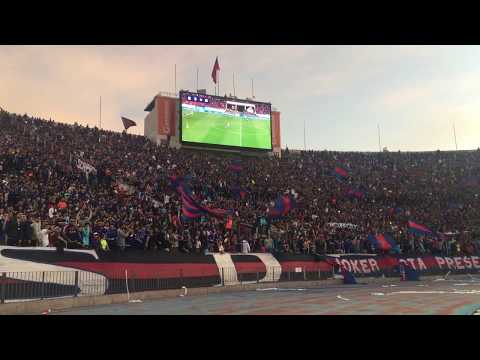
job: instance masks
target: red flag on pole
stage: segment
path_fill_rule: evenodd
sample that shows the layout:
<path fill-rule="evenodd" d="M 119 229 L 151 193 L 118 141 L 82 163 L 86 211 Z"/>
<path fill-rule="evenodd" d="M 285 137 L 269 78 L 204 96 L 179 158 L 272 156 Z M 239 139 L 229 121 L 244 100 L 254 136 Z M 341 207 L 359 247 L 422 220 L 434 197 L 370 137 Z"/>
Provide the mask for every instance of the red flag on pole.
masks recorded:
<path fill-rule="evenodd" d="M 214 83 L 217 84 L 218 76 L 218 72 L 220 69 L 220 67 L 218 61 L 218 57 L 217 57 L 213 68 L 211 76 Z"/>
<path fill-rule="evenodd" d="M 125 128 L 125 130 L 128 130 L 129 127 L 136 126 L 136 123 L 134 121 L 124 117 L 121 117 L 123 124 Z"/>

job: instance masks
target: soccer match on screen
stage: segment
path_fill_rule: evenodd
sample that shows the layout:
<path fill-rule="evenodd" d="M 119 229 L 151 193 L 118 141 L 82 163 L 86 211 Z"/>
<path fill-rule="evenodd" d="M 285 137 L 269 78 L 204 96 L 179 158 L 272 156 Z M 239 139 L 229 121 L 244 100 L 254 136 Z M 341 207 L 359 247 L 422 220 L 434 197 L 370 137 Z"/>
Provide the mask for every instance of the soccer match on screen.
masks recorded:
<path fill-rule="evenodd" d="M 270 104 L 241 101 L 193 93 L 185 92 L 181 94 L 182 120 L 182 141 L 196 143 L 263 149 L 270 150 L 272 146 L 271 139 L 271 123 L 270 114 L 271 108 Z"/>

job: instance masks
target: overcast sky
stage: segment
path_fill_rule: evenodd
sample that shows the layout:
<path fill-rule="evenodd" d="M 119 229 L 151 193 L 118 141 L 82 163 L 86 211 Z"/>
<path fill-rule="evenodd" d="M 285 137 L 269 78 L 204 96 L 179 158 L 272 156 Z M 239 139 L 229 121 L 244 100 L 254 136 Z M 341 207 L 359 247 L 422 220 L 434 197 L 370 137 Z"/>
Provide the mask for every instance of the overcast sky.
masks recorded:
<path fill-rule="evenodd" d="M 143 135 L 144 108 L 158 91 L 174 92 L 174 65 L 177 64 L 177 89 L 195 89 L 197 66 L 199 70 L 199 87 L 213 94 L 213 83 L 210 76 L 215 57 L 219 57 L 221 72 L 220 93 L 233 93 L 232 75 L 234 72 L 237 97 L 251 96 L 251 77 L 254 81 L 255 96 L 258 100 L 270 102 L 281 111 L 281 125 L 282 147 L 304 148 L 303 125 L 306 121 L 306 141 L 308 149 L 351 151 L 378 151 L 377 123 L 380 127 L 382 146 L 395 151 L 447 150 L 456 148 L 452 131 L 455 124 L 459 149 L 475 149 L 480 146 L 480 46 L 224 46 L 0 46 L 0 106 L 11 112 L 24 113 L 66 123 L 98 124 L 100 95 L 102 99 L 102 126 L 112 130 L 122 131 L 121 115 L 132 118 L 140 125 L 128 131 Z"/>

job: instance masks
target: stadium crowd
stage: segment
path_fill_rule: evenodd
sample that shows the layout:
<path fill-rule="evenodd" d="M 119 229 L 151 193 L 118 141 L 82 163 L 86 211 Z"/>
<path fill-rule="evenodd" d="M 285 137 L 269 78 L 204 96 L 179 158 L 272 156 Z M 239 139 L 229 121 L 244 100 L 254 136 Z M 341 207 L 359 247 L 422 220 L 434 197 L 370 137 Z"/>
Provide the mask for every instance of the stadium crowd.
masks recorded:
<path fill-rule="evenodd" d="M 226 154 L 172 149 L 155 145 L 143 137 L 75 125 L 68 125 L 1 111 L 0 120 L 0 244 L 15 246 L 56 246 L 60 251 L 64 248 L 94 248 L 100 251 L 127 251 L 131 249 L 146 249 L 154 251 L 201 253 L 219 251 L 285 252 L 310 254 L 378 252 L 367 239 L 367 235 L 386 232 L 392 235 L 398 246 L 392 251 L 416 254 L 426 253 L 451 255 L 479 253 L 480 249 L 480 151 L 404 153 L 399 152 L 367 153 L 348 153 L 324 151 L 283 151 L 281 158 L 243 157 L 241 172 L 229 171 L 232 157 Z M 233 210 L 231 218 L 221 219 L 206 216 L 193 221 L 182 218 L 180 198 L 169 185 L 170 175 L 189 176 L 194 195 L 206 205 Z M 294 193 L 298 205 L 283 219 L 271 222 L 267 212 L 279 194 Z M 439 238 L 410 234 L 406 223 L 410 218 L 442 234 Z M 349 170 L 349 175 L 345 182 L 339 182 L 331 172 L 338 164 Z M 90 172 L 78 168 L 77 163 L 79 159 L 97 170 Z M 349 189 L 362 189 L 363 197 L 348 196 Z M 233 188 L 244 190 L 243 196 L 234 193 Z"/>

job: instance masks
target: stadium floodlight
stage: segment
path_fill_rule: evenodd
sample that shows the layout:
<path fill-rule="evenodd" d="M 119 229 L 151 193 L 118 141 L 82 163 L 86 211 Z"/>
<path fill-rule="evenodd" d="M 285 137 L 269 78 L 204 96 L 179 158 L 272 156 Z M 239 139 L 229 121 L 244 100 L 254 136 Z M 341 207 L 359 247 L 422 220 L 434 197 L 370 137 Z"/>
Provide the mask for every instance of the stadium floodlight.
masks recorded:
<path fill-rule="evenodd" d="M 191 101 L 191 96 L 188 96 L 188 100 Z"/>

